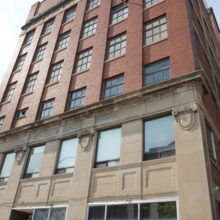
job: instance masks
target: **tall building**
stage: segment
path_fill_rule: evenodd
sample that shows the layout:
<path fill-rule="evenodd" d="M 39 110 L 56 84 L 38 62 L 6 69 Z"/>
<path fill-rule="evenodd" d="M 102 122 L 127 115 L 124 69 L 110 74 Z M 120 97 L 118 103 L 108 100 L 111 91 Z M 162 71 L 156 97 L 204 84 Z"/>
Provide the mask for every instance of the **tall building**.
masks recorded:
<path fill-rule="evenodd" d="M 44 0 L 33 5 L 20 35 L 16 50 L 0 91 L 0 220 L 148 220 L 220 220 L 220 34 L 213 10 L 207 8 L 204 1 L 194 0 Z"/>

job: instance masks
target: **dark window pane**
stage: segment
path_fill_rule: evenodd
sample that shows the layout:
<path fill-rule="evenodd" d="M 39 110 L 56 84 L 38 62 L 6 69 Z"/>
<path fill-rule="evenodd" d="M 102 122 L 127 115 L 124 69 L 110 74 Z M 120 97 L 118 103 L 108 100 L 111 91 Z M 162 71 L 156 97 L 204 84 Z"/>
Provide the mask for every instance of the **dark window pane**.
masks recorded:
<path fill-rule="evenodd" d="M 89 207 L 89 216 L 88 220 L 104 220 L 105 214 L 105 206 L 94 206 L 92 207 L 93 206 Z"/>

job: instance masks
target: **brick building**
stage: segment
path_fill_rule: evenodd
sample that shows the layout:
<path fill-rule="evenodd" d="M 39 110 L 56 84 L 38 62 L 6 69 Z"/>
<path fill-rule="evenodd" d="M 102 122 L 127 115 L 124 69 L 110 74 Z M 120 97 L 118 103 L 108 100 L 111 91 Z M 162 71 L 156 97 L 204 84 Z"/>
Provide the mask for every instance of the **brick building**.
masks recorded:
<path fill-rule="evenodd" d="M 203 1 L 199 0 L 56 0 L 44 0 L 33 5 L 21 33 L 13 58 L 0 90 L 0 220 L 117 220 L 122 219 L 145 220 L 220 220 L 220 56 L 220 32 L 212 9 L 208 9 Z"/>

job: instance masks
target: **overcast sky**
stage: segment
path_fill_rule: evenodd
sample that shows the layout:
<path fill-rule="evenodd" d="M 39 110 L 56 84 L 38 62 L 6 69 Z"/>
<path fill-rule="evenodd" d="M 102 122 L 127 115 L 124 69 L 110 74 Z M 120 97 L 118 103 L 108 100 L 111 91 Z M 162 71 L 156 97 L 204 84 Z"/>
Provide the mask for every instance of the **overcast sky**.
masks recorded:
<path fill-rule="evenodd" d="M 24 24 L 30 8 L 37 0 L 2 0 L 1 2 L 0 13 L 0 26 L 1 30 L 0 39 L 0 83 L 6 70 L 16 44 L 20 31 L 20 27 Z M 213 7 L 217 18 L 220 25 L 220 0 L 207 0 L 208 4 L 208 5 Z"/>

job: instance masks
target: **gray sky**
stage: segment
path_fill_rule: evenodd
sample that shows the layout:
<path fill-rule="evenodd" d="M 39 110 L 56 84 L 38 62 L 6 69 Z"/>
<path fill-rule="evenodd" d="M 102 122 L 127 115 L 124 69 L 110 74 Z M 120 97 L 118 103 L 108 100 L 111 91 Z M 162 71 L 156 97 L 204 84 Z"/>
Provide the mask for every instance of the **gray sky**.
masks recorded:
<path fill-rule="evenodd" d="M 20 32 L 20 27 L 24 24 L 30 8 L 37 0 L 2 0 L 1 2 L 0 13 L 0 26 L 2 31 L 0 37 L 0 84 L 7 67 L 7 66 L 12 55 Z M 218 0 L 207 0 L 209 7 L 212 6 L 214 9 L 219 25 L 220 23 L 220 1 Z"/>

